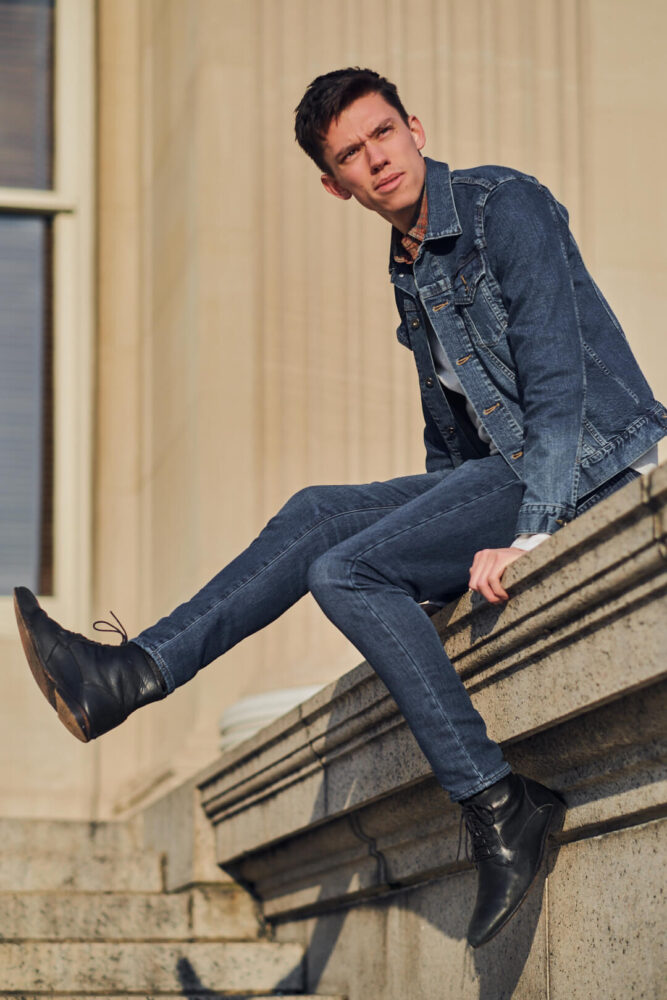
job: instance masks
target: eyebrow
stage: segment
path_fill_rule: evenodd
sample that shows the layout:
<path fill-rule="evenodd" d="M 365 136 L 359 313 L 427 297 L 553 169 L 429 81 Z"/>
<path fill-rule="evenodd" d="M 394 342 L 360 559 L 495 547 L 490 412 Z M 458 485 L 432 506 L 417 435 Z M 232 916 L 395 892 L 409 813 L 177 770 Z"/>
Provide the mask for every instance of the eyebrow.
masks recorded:
<path fill-rule="evenodd" d="M 335 155 L 336 162 L 340 163 L 347 153 L 357 148 L 360 144 L 358 141 L 347 145 Z M 388 117 L 376 125 L 370 134 L 370 137 L 374 137 L 384 128 L 388 125 L 393 124 L 393 118 Z"/>

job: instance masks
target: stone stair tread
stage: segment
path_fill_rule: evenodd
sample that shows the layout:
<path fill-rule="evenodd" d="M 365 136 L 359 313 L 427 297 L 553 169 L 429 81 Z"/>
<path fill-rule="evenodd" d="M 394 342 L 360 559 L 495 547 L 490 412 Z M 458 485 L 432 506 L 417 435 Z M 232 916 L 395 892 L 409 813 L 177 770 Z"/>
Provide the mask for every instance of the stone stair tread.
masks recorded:
<path fill-rule="evenodd" d="M 170 993 L 191 996 L 211 990 L 229 994 L 259 994 L 277 990 L 299 990 L 303 984 L 303 950 L 299 945 L 268 942 L 168 943 L 28 942 L 0 944 L 0 967 L 3 971 L 3 989 L 14 993 L 77 994 L 88 995 L 151 991 L 158 994 Z"/>
<path fill-rule="evenodd" d="M 82 854 L 74 850 L 68 854 L 38 852 L 34 854 L 22 849 L 7 849 L 3 849 L 0 856 L 0 892 L 49 890 L 94 891 L 119 891 L 158 892 L 163 888 L 162 857 L 157 853 L 145 851 L 124 852 L 121 858 L 106 854 Z"/>
<path fill-rule="evenodd" d="M 75 1000 L 119 1000 L 123 997 L 170 1000 L 187 996 L 192 1000 L 343 1000 L 342 996 L 304 994 L 303 948 L 299 944 L 271 942 L 260 938 L 260 924 L 254 902 L 247 892 L 233 884 L 199 884 L 177 892 L 164 892 L 164 855 L 141 849 L 137 824 L 0 819 L 0 991 L 0 1000 L 43 1000 L 47 997 Z"/>
<path fill-rule="evenodd" d="M 106 821 L 96 822 L 80 820 L 61 820 L 0 817 L 0 842 L 5 850 L 25 850 L 31 853 L 66 854 L 88 852 L 99 854 L 123 854 L 137 850 L 140 846 L 136 824 L 118 821 Z"/>
<path fill-rule="evenodd" d="M 252 940 L 258 937 L 259 925 L 252 899 L 246 892 L 235 886 L 201 886 L 179 893 L 99 892 L 0 892 L 0 940 L 95 940 L 118 941 L 211 939 L 220 940 Z"/>
<path fill-rule="evenodd" d="M 137 1000 L 183 1000 L 184 993 L 165 993 L 155 994 L 141 993 L 130 994 L 126 992 L 121 994 L 107 993 L 101 995 L 95 994 L 67 992 L 67 994 L 50 991 L 47 993 L 6 993 L 0 992 L 0 1000 L 44 1000 L 47 996 L 59 1000 L 107 1000 L 129 1000 L 133 997 Z M 213 993 L 209 991 L 199 994 L 188 991 L 186 1000 L 348 1000 L 344 995 L 303 994 L 267 993 Z"/>

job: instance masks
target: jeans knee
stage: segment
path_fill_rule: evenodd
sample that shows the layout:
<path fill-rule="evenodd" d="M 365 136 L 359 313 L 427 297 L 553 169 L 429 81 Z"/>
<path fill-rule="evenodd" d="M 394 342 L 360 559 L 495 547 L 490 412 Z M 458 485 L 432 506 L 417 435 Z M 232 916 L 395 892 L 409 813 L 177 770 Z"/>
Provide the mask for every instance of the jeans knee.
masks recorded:
<path fill-rule="evenodd" d="M 385 568 L 375 565 L 373 561 L 354 552 L 344 552 L 338 547 L 325 553 L 314 561 L 308 570 L 308 588 L 320 606 L 325 607 L 334 593 L 340 596 L 343 591 L 350 592 L 374 589 L 396 583 Z"/>
<path fill-rule="evenodd" d="M 297 491 L 284 505 L 283 511 L 288 512 L 303 523 L 316 522 L 321 516 L 331 514 L 333 507 L 333 497 L 336 487 L 324 485 L 309 485 Z"/>
<path fill-rule="evenodd" d="M 341 587 L 349 576 L 349 565 L 347 559 L 339 555 L 327 552 L 313 561 L 309 568 L 307 577 L 308 589 L 320 606 L 325 608 L 331 595 Z"/>

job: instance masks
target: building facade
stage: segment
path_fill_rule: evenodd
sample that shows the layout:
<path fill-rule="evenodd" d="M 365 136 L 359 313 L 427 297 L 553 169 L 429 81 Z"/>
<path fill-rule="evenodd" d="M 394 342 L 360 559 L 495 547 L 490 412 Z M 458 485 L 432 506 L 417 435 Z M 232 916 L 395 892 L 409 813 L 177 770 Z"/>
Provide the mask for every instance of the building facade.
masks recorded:
<path fill-rule="evenodd" d="M 35 500 L 25 559 L 48 606 L 66 625 L 89 634 L 90 622 L 114 609 L 131 635 L 187 597 L 250 540 L 282 502 L 306 483 L 352 482 L 422 471 L 421 418 L 412 360 L 395 342 L 396 316 L 386 272 L 388 228 L 377 218 L 323 196 L 317 171 L 293 142 L 293 109 L 313 76 L 341 65 L 368 65 L 388 75 L 427 129 L 427 153 L 458 167 L 503 162 L 538 176 L 567 207 L 585 259 L 620 318 L 658 399 L 667 397 L 662 321 L 667 303 L 662 217 L 666 199 L 654 176 L 665 152 L 664 106 L 667 9 L 657 0 L 560 0 L 480 2 L 364 0 L 335 7 L 302 0 L 51 0 L 21 4 L 0 0 L 0 31 L 9 52 L 28 29 L 37 32 L 46 83 L 32 89 L 32 106 L 46 108 L 24 144 L 45 132 L 45 164 L 35 174 L 0 151 L 0 279 L 10 291 L 17 259 L 25 261 L 24 280 L 43 292 L 25 322 L 36 338 L 33 471 L 26 494 Z M 0 597 L 0 655 L 5 677 L 4 724 L 0 733 L 0 815 L 98 818 L 121 815 L 217 757 L 219 714 L 244 696 L 333 681 L 360 659 L 307 597 L 281 620 L 229 653 L 165 702 L 148 708 L 94 745 L 78 745 L 45 707 L 23 660 L 12 617 L 9 579 Z M 11 92 L 18 102 L 0 104 L 0 116 L 23 115 L 21 81 L 38 72 L 34 63 L 18 64 Z M 1 344 L 11 353 L 14 328 L 5 321 Z M 15 147 L 13 126 L 5 129 L 4 150 Z M 17 249 L 17 225 L 33 249 Z"/>

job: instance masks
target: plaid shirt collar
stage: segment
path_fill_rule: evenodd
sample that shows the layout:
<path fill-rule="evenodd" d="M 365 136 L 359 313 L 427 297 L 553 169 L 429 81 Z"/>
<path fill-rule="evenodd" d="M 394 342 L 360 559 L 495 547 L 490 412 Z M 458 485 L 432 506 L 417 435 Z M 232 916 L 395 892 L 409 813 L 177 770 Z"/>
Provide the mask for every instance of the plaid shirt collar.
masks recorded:
<path fill-rule="evenodd" d="M 410 264 L 414 262 L 424 239 L 428 228 L 428 207 L 426 185 L 424 185 L 421 201 L 416 220 L 406 235 L 394 227 L 392 231 L 392 255 L 395 262 Z"/>

